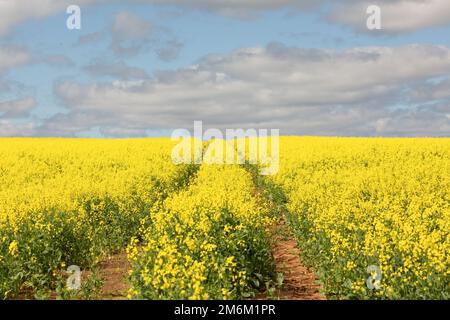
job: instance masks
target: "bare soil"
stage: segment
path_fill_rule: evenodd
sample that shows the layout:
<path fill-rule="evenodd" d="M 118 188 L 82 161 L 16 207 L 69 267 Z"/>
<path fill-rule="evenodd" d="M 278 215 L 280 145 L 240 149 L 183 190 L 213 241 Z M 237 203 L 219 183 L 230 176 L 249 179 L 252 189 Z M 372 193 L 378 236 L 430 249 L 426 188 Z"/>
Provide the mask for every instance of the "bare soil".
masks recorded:
<path fill-rule="evenodd" d="M 321 287 L 315 274 L 302 263 L 301 254 L 296 241 L 290 233 L 287 224 L 283 218 L 273 229 L 273 235 L 272 252 L 276 265 L 276 271 L 283 274 L 284 280 L 282 288 L 276 291 L 278 298 L 282 300 L 324 300 L 327 298 L 320 293 Z"/>
<path fill-rule="evenodd" d="M 126 253 L 118 253 L 107 258 L 100 263 L 99 268 L 99 275 L 103 282 L 101 290 L 99 299 L 112 300 L 122 300 L 127 299 L 127 293 L 129 286 L 127 279 L 129 269 L 130 271 L 130 265 Z"/>

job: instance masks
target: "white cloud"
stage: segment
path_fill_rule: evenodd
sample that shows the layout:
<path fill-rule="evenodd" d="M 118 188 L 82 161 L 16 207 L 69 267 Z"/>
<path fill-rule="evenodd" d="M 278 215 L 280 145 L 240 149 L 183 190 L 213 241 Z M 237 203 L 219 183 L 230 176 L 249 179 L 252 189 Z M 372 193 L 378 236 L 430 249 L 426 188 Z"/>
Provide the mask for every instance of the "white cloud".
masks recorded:
<path fill-rule="evenodd" d="M 310 5 L 322 2 L 324 0 L 279 0 L 275 1 L 271 0 L 192 0 L 188 1 L 182 0 L 131 0 L 127 3 L 143 3 L 163 5 L 176 5 L 191 8 L 204 9 L 227 15 L 238 16 L 246 16 L 251 15 L 256 12 L 277 9 L 287 7 L 303 8 Z M 60 12 L 64 12 L 68 6 L 74 4 L 74 0 L 38 0 L 26 1 L 0 0 L 0 36 L 4 36 L 8 33 L 16 26 L 27 21 L 35 19 L 42 19 Z M 121 2 L 117 0 L 105 1 L 107 0 L 79 0 L 75 3 L 81 7 L 94 4 L 105 4 L 113 2 Z"/>
<path fill-rule="evenodd" d="M 153 51 L 160 60 L 169 61 L 176 59 L 184 45 L 173 35 L 169 29 L 157 26 L 136 14 L 126 11 L 122 11 L 115 16 L 111 27 L 111 35 L 112 39 L 111 46 L 112 51 L 118 56 L 123 57 L 131 57 L 139 54 L 145 52 Z"/>
<path fill-rule="evenodd" d="M 383 0 L 369 1 L 365 0 L 361 1 L 352 0 L 348 0 L 339 3 L 334 9 L 330 15 L 331 21 L 337 22 L 346 25 L 348 25 L 360 31 L 368 32 L 366 25 L 367 16 L 366 11 L 369 5 L 377 4 L 381 7 L 382 27 L 384 32 L 389 33 L 393 33 L 410 32 L 430 27 L 445 25 L 450 24 L 450 1 L 446 0 Z"/>
<path fill-rule="evenodd" d="M 31 61 L 31 56 L 29 52 L 25 49 L 20 47 L 6 46 L 0 46 L 0 74 L 12 68 L 23 65 Z"/>
<path fill-rule="evenodd" d="M 98 77 L 110 77 L 127 80 L 130 79 L 139 79 L 148 78 L 148 75 L 145 70 L 127 65 L 124 61 L 115 62 L 105 61 L 100 60 L 96 60 L 83 68 L 93 76 Z"/>
<path fill-rule="evenodd" d="M 40 0 L 24 1 L 4 0 L 0 0 L 0 35 L 6 35 L 14 27 L 29 20 L 45 18 L 57 12 L 64 12 L 68 6 L 73 4 L 73 0 Z M 104 0 L 77 0 L 77 4 L 81 6 L 97 2 L 101 2 Z"/>
<path fill-rule="evenodd" d="M 366 32 L 366 10 L 369 5 L 377 4 L 382 7 L 384 32 L 408 32 L 430 27 L 450 24 L 450 2 L 445 0 L 342 0 L 338 2 L 330 0 L 228 0 L 130 0 L 129 3 L 143 3 L 163 5 L 175 5 L 187 8 L 203 9 L 225 15 L 237 17 L 251 17 L 261 12 L 280 9 L 288 9 L 294 11 L 306 10 L 320 7 L 323 3 L 335 6 L 330 14 L 331 20 Z M 0 0 L 0 36 L 5 35 L 21 23 L 34 19 L 41 19 L 52 15 L 58 12 L 64 12 L 68 5 L 74 4 L 72 0 L 44 0 L 22 1 Z M 77 4 L 83 7 L 92 4 L 107 4 L 113 1 L 97 0 L 78 0 Z M 146 29 L 145 25 L 136 25 L 133 21 L 128 28 L 138 32 L 142 26 Z M 129 21 L 126 16 L 120 16 L 121 20 L 116 21 L 117 23 Z"/>
<path fill-rule="evenodd" d="M 319 5 L 329 0 L 279 0 L 275 1 L 271 0 L 193 0 L 189 1 L 181 0 L 142 0 L 139 2 L 143 2 L 167 5 L 177 5 L 185 7 L 204 9 L 219 13 L 224 15 L 238 17 L 251 17 L 260 12 L 285 8 L 299 10 Z"/>
<path fill-rule="evenodd" d="M 36 100 L 32 97 L 24 98 L 0 102 L 0 118 L 6 118 L 10 119 L 15 118 L 22 118 L 28 115 L 30 111 L 34 108 L 36 104 Z"/>
<path fill-rule="evenodd" d="M 132 56 L 138 54 L 148 47 L 152 39 L 153 31 L 153 25 L 149 22 L 134 13 L 124 11 L 117 14 L 114 18 L 114 20 L 111 26 L 111 31 L 112 39 L 111 48 L 115 54 L 125 56 Z"/>
<path fill-rule="evenodd" d="M 194 120 L 203 120 L 207 125 L 220 128 L 253 127 L 281 128 L 284 133 L 311 134 L 368 135 L 385 133 L 391 135 L 423 131 L 421 125 L 436 124 L 429 128 L 430 133 L 441 134 L 448 128 L 447 111 L 429 107 L 418 109 L 411 93 L 417 84 L 426 84 L 428 80 L 450 74 L 450 49 L 442 46 L 407 46 L 394 48 L 380 47 L 355 48 L 343 51 L 294 48 L 286 47 L 280 44 L 272 44 L 267 47 L 242 49 L 228 55 L 212 55 L 204 58 L 198 65 L 175 71 L 160 72 L 154 79 L 123 85 L 99 83 L 88 85 L 66 82 L 62 83 L 55 88 L 55 92 L 69 107 L 69 115 L 60 115 L 47 121 L 42 129 L 51 132 L 71 134 L 99 126 L 106 132 L 113 129 L 125 131 L 141 132 L 151 128 L 167 129 L 179 127 L 191 127 Z"/>
<path fill-rule="evenodd" d="M 122 38 L 135 37 L 142 37 L 146 36 L 151 32 L 152 26 L 149 22 L 132 13 L 124 11 L 117 14 L 114 19 L 112 26 L 112 32 L 118 36 Z"/>
<path fill-rule="evenodd" d="M 0 137 L 14 137 L 31 136 L 35 134 L 35 124 L 31 123 L 31 122 L 23 124 L 18 124 L 13 122 L 9 120 L 4 120 L 0 119 Z"/>

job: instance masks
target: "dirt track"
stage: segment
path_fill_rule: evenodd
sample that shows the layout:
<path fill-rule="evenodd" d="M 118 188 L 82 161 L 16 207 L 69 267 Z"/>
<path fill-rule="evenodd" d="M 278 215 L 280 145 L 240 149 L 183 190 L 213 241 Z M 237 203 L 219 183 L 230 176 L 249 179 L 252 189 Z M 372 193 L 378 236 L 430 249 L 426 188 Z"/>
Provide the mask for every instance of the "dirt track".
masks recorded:
<path fill-rule="evenodd" d="M 284 278 L 283 287 L 276 292 L 279 299 L 288 300 L 324 300 L 325 298 L 320 292 L 320 286 L 314 273 L 304 266 L 301 260 L 301 253 L 294 238 L 290 234 L 289 229 L 284 220 L 281 220 L 274 229 L 273 236 L 272 253 L 274 257 L 276 265 L 276 271 L 283 274 Z"/>

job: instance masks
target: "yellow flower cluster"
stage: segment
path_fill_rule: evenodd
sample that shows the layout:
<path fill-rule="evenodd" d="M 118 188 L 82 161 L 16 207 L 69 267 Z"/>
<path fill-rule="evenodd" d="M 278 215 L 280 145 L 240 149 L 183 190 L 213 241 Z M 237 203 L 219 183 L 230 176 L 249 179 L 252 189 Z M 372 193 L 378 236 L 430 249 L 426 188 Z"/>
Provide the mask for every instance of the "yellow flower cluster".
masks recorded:
<path fill-rule="evenodd" d="M 267 202 L 260 193 L 266 193 L 272 201 L 285 201 L 288 221 L 298 239 L 304 261 L 314 267 L 323 282 L 329 298 L 450 299 L 450 139 L 386 139 L 283 137 L 280 141 L 280 166 L 277 175 L 256 179 L 258 187 L 265 186 L 266 190 L 257 190 L 255 183 L 256 167 L 251 165 L 175 165 L 171 159 L 174 143 L 167 139 L 108 140 L 84 139 L 0 139 L 0 299 L 14 297 L 24 290 L 54 289 L 60 269 L 73 264 L 86 268 L 95 265 L 105 253 L 126 247 L 132 264 L 130 298 L 159 299 L 237 299 L 249 296 L 266 280 L 273 278 L 274 271 L 267 230 L 280 207 Z M 247 160 L 254 157 L 246 150 Z"/>
<path fill-rule="evenodd" d="M 130 298 L 159 299 L 222 299 L 241 298 L 252 292 L 251 280 L 257 277 L 268 277 L 272 275 L 273 267 L 269 244 L 266 235 L 266 229 L 271 221 L 268 210 L 264 208 L 262 199 L 256 195 L 251 174 L 239 166 L 228 166 L 202 165 L 192 184 L 186 189 L 167 198 L 163 205 L 152 213 L 150 226 L 144 231 L 142 244 L 133 241 L 128 250 L 133 268 L 131 274 L 132 286 Z"/>
<path fill-rule="evenodd" d="M 126 246 L 132 236 L 136 234 L 142 219 L 148 216 L 150 207 L 161 202 L 167 195 L 187 181 L 193 169 L 189 166 L 175 166 L 171 160 L 171 151 L 174 145 L 169 139 L 115 140 L 76 139 L 0 139 L 0 255 L 2 262 L 0 266 L 0 299 L 18 295 L 24 282 L 34 289 L 52 286 L 52 274 L 64 263 L 88 266 L 100 259 L 103 253 Z"/>
<path fill-rule="evenodd" d="M 318 271 L 330 297 L 407 299 L 450 299 L 450 139 L 391 139 L 286 137 L 281 140 L 281 166 L 279 174 L 271 178 L 273 182 L 282 188 L 286 197 L 290 223 L 294 229 L 306 261 Z M 374 275 L 368 272 L 369 266 L 374 266 L 380 270 Z M 371 287 L 368 283 L 376 280 L 377 287 Z"/>

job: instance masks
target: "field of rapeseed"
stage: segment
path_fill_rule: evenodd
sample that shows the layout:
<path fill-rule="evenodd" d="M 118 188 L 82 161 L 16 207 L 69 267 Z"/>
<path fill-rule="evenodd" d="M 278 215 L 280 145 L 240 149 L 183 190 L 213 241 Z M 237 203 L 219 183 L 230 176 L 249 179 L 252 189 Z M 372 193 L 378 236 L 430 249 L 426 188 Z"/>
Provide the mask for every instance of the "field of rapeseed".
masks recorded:
<path fill-rule="evenodd" d="M 272 221 L 269 211 L 263 205 L 264 199 L 254 195 L 254 188 L 251 174 L 237 166 L 225 166 L 204 165 L 188 189 L 166 199 L 160 209 L 152 213 L 150 227 L 144 231 L 144 242 L 130 246 L 129 253 L 133 266 L 131 278 L 133 287 L 130 291 L 131 297 L 153 299 L 236 299 L 250 296 L 254 288 L 264 284 L 264 280 L 272 278 L 274 269 L 266 230 Z"/>
<path fill-rule="evenodd" d="M 327 297 L 332 298 L 443 299 L 450 299 L 450 139 L 379 139 L 341 138 L 284 138 L 281 142 L 281 166 L 279 174 L 273 177 L 272 181 L 281 187 L 286 197 L 290 223 L 296 235 L 305 259 L 317 272 L 326 289 Z"/>
<path fill-rule="evenodd" d="M 141 219 L 148 216 L 150 207 L 162 200 L 186 181 L 193 168 L 173 165 L 170 156 L 173 145 L 167 139 L 135 140 L 116 140 L 18 139 L 0 139 L 0 298 L 13 298 L 26 291 L 45 297 L 49 290 L 58 286 L 59 275 L 68 265 L 78 265 L 84 269 L 94 265 L 106 253 L 125 247 L 140 227 Z"/>
<path fill-rule="evenodd" d="M 317 274 L 328 298 L 387 299 L 450 299 L 450 139 L 391 139 L 283 137 L 280 141 L 279 173 L 254 180 L 258 171 L 254 165 L 175 165 L 170 157 L 175 144 L 168 139 L 104 140 L 84 139 L 0 139 L 0 299 L 28 297 L 47 298 L 52 293 L 64 292 L 67 265 L 77 265 L 89 271 L 108 254 L 127 249 L 130 264 L 128 297 L 132 299 L 243 299 L 263 290 L 274 277 L 274 263 L 268 229 L 274 225 L 283 212 L 302 252 L 302 258 Z M 273 210 L 274 200 L 285 208 Z"/>

